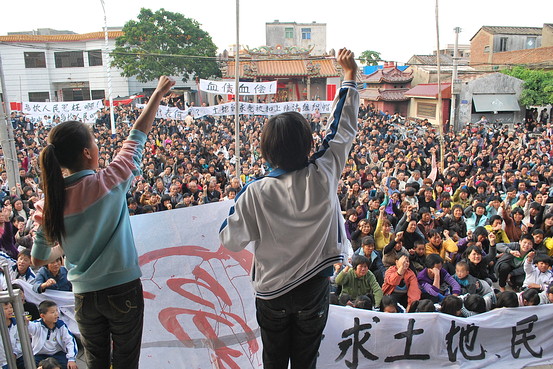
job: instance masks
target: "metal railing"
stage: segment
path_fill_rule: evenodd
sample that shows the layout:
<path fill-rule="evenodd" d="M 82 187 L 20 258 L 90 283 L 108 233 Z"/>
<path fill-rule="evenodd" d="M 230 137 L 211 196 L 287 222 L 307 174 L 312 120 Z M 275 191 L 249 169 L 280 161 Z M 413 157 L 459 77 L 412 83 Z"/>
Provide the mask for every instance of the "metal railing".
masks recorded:
<path fill-rule="evenodd" d="M 0 291 L 0 304 L 8 303 L 12 304 L 14 311 L 19 338 L 23 355 L 25 368 L 30 369 L 36 369 L 34 357 L 32 350 L 30 338 L 27 327 L 27 320 L 24 313 L 21 291 L 12 289 L 10 277 L 8 270 L 8 266 L 4 264 L 1 266 L 7 285 L 7 291 Z M 3 344 L 9 369 L 16 369 L 16 359 L 14 355 L 11 340 L 9 334 L 8 327 L 4 323 L 6 319 L 3 308 L 0 308 L 0 334 Z"/>

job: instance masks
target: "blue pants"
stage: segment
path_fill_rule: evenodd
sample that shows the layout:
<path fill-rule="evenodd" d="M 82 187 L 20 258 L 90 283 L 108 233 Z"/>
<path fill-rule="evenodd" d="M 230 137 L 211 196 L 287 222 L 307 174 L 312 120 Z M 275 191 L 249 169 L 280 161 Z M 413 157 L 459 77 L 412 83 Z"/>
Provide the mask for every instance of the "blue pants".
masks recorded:
<path fill-rule="evenodd" d="M 114 369 L 138 369 L 143 326 L 144 303 L 142 286 L 139 278 L 127 283 L 102 290 L 80 294 L 75 294 L 75 317 L 77 321 L 86 355 L 87 369 L 109 368 L 111 363 Z M 113 356 L 111 352 L 111 342 L 113 342 Z"/>
<path fill-rule="evenodd" d="M 290 360 L 292 369 L 310 369 L 316 367 L 316 362 L 323 331 L 327 322 L 329 306 L 329 282 L 328 277 L 316 276 L 282 296 L 270 300 L 256 299 L 257 320 L 260 327 L 263 346 L 263 359 L 264 369 L 286 369 Z"/>

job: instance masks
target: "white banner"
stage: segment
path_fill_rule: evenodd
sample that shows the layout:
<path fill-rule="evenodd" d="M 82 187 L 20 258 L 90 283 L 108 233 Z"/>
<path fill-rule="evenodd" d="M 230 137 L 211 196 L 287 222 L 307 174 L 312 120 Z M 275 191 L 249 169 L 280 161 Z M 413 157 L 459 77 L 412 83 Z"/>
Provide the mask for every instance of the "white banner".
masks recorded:
<path fill-rule="evenodd" d="M 277 84 L 276 80 L 271 82 L 239 82 L 239 95 L 252 95 L 275 94 L 277 91 Z M 228 94 L 235 95 L 235 81 L 233 80 L 215 81 L 200 79 L 200 90 L 206 92 L 214 94 Z"/>
<path fill-rule="evenodd" d="M 87 101 L 61 102 L 22 102 L 22 112 L 34 122 L 40 121 L 44 116 L 48 116 L 52 117 L 56 116 L 60 117 L 60 121 L 63 122 L 69 120 L 76 120 L 88 123 L 94 122 L 96 118 L 96 112 L 104 107 L 102 100 L 91 100 Z"/>
<path fill-rule="evenodd" d="M 253 258 L 252 252 L 245 250 L 239 253 L 230 252 L 221 246 L 218 239 L 218 230 L 233 201 L 218 203 L 131 217 L 141 266 L 146 305 L 144 333 L 140 365 L 143 369 L 160 367 L 183 368 L 262 368 L 262 348 L 255 316 L 255 302 L 249 274 Z M 481 367 L 502 368 L 553 363 L 553 305 L 497 310 L 466 319 L 435 313 L 403 314 L 389 314 L 332 305 L 319 356 L 317 368 L 379 368 L 384 366 L 397 368 L 434 367 L 477 368 Z"/>
<path fill-rule="evenodd" d="M 264 104 L 239 102 L 240 115 L 267 115 L 269 116 L 291 111 L 295 111 L 305 115 L 314 113 L 318 110 L 319 114 L 329 114 L 331 111 L 332 101 L 301 101 L 297 102 L 269 103 Z M 182 110 L 174 107 L 160 106 L 156 114 L 156 118 L 179 120 L 183 120 L 190 113 L 194 118 L 198 118 L 209 115 L 214 116 L 235 115 L 235 103 L 226 103 L 207 107 L 193 107 Z M 137 108 L 144 108 L 146 104 L 137 104 Z"/>

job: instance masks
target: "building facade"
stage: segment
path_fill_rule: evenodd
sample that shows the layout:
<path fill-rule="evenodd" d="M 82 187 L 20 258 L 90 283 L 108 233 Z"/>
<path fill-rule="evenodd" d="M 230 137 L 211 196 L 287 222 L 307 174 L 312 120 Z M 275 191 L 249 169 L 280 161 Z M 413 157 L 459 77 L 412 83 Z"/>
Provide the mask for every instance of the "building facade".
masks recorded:
<path fill-rule="evenodd" d="M 37 31 L 0 36 L 0 55 L 6 86 L 5 95 L 10 102 L 82 101 L 108 98 L 108 80 L 106 66 L 109 60 L 105 52 L 105 32 L 98 32 L 83 34 L 51 32 L 47 34 L 37 34 Z M 146 83 L 139 82 L 134 78 L 121 77 L 121 69 L 111 68 L 112 84 L 112 98 L 116 98 L 151 91 L 157 86 L 157 80 Z M 120 31 L 108 31 L 108 50 L 115 48 L 115 39 L 123 33 Z M 189 90 L 196 87 L 194 83 L 184 84 L 181 80 L 176 88 Z M 193 95 L 188 99 L 194 99 Z"/>
<path fill-rule="evenodd" d="M 524 81 L 501 73 L 491 73 L 468 80 L 462 80 L 461 88 L 457 102 L 457 116 L 455 120 L 458 124 L 457 129 L 461 128 L 465 125 L 471 122 L 477 122 L 483 114 L 490 123 L 499 123 L 513 125 L 511 124 L 523 121 L 525 109 L 521 107 L 518 101 L 523 88 Z"/>
<path fill-rule="evenodd" d="M 529 67 L 533 67 L 543 69 L 553 69 L 553 24 L 544 24 L 543 27 L 506 27 L 482 26 L 479 30 L 471 39 L 470 65 L 480 69 L 488 69 L 497 70 L 505 66 L 523 64 Z"/>
<path fill-rule="evenodd" d="M 326 53 L 326 23 L 319 23 L 315 22 L 309 23 L 283 22 L 276 21 L 266 24 L 266 45 L 275 48 L 280 47 L 285 48 L 296 47 L 311 50 L 311 55 L 322 55 Z"/>
<path fill-rule="evenodd" d="M 382 69 L 377 69 L 369 75 L 361 75 L 359 78 L 360 82 L 364 84 L 364 88 L 360 92 L 360 98 L 367 104 L 373 105 L 377 110 L 391 114 L 398 112 L 401 116 L 406 116 L 408 112 L 408 107 L 410 98 L 405 96 L 405 92 L 407 92 L 411 86 L 412 76 L 412 72 L 407 70 L 401 70 L 392 62 L 386 62 Z"/>

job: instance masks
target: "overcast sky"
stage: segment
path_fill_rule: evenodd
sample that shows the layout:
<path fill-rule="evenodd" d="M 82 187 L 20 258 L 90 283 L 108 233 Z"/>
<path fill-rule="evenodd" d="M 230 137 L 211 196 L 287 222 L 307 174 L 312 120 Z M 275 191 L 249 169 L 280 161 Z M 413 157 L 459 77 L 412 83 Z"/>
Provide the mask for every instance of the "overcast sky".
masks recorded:
<path fill-rule="evenodd" d="M 358 55 L 366 49 L 381 52 L 382 59 L 406 62 L 413 54 L 431 54 L 436 45 L 435 0 L 408 0 L 382 1 L 358 0 L 280 0 L 276 1 L 242 0 L 240 4 L 240 44 L 253 48 L 265 45 L 265 23 L 276 20 L 303 23 L 314 21 L 327 24 L 327 49 L 338 49 L 345 46 L 352 49 Z M 553 23 L 553 0 L 527 0 L 523 1 L 507 0 L 440 0 L 439 6 L 440 30 L 440 44 L 442 48 L 454 42 L 454 27 L 462 27 L 459 42 L 468 44 L 470 39 L 482 25 L 540 27 L 545 23 Z M 100 0 L 77 1 L 73 0 L 32 0 L 14 1 L 2 0 L 2 20 L 0 24 L 0 35 L 5 35 L 9 32 L 46 28 L 69 30 L 79 33 L 93 32 L 102 30 L 104 19 Z M 198 21 L 211 36 L 220 51 L 235 43 L 235 17 L 236 1 L 228 0 L 180 0 L 135 0 L 131 1 L 105 0 L 109 27 L 123 26 L 129 19 L 136 19 L 141 6 L 155 10 L 163 7 L 167 10 L 181 13 Z"/>

